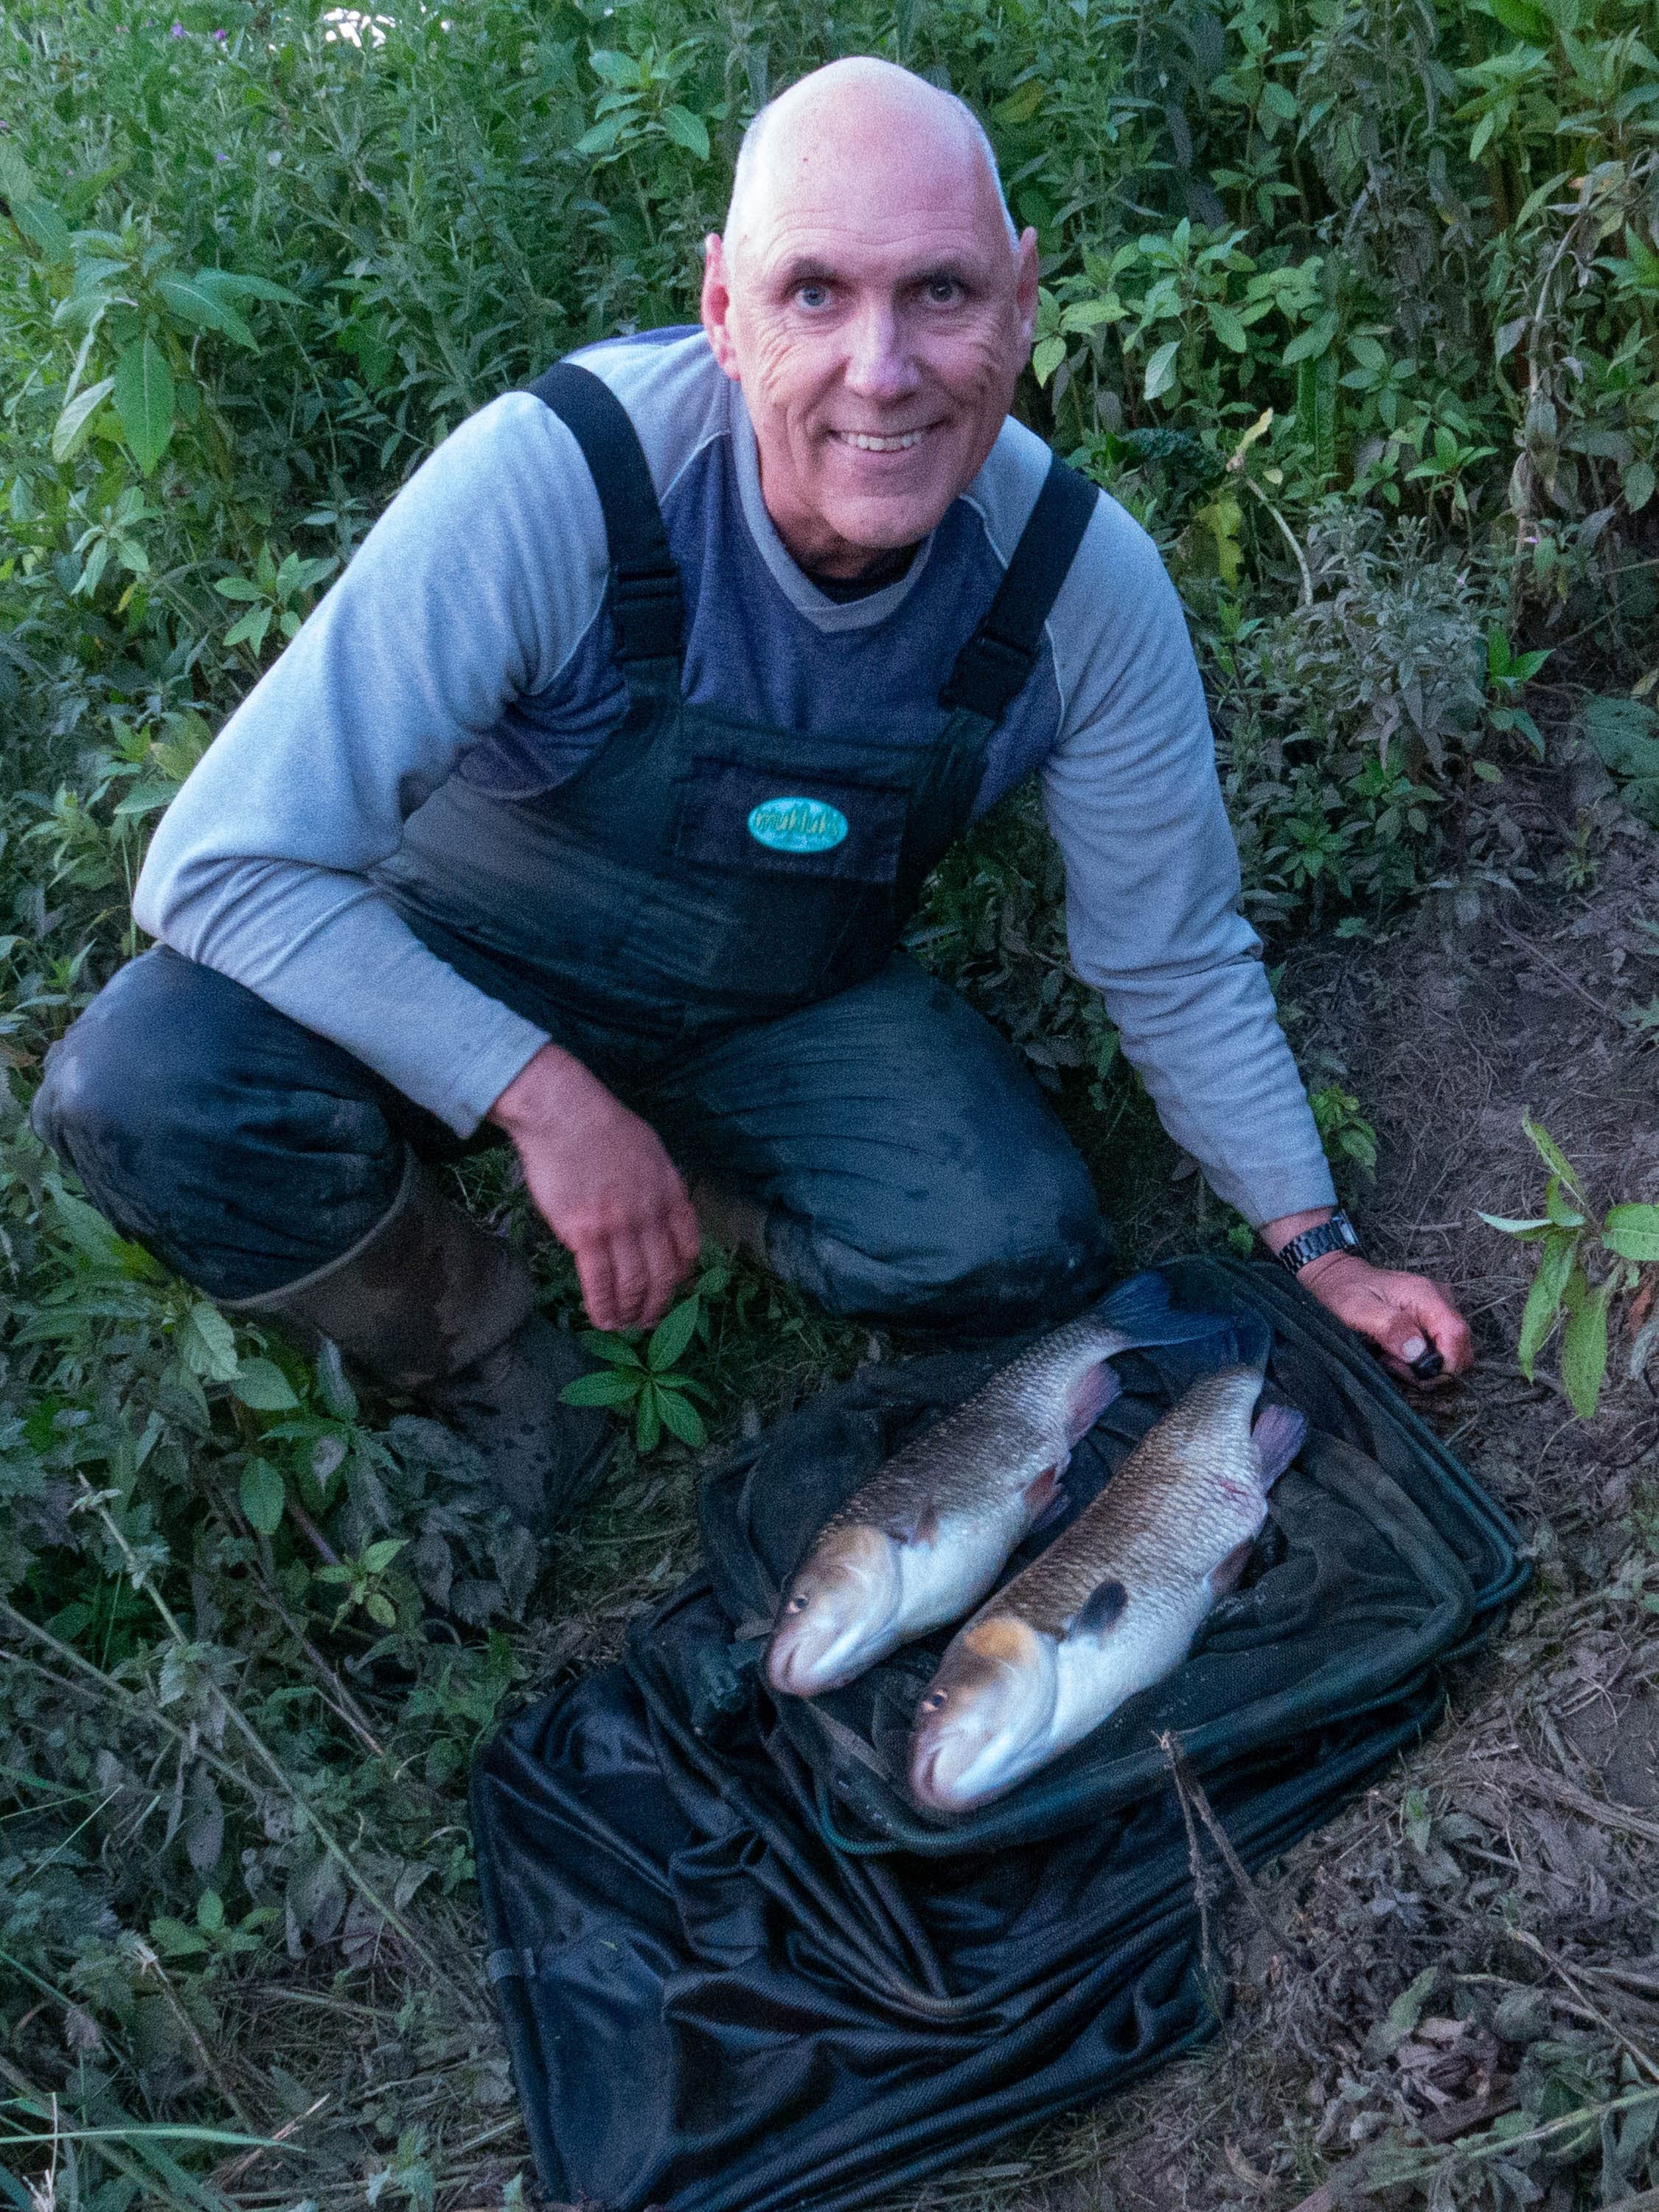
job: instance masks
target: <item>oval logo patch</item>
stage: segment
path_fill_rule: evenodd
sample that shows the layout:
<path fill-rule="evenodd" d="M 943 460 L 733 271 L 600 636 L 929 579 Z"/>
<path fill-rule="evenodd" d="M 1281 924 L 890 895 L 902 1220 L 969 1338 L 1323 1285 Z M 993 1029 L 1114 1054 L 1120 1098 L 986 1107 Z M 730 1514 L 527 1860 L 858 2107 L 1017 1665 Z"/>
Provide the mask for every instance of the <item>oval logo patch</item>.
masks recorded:
<path fill-rule="evenodd" d="M 830 850 L 841 843 L 849 833 L 847 816 L 830 803 L 803 796 L 778 796 L 754 806 L 747 818 L 748 834 L 769 848 L 789 853 L 814 853 Z"/>

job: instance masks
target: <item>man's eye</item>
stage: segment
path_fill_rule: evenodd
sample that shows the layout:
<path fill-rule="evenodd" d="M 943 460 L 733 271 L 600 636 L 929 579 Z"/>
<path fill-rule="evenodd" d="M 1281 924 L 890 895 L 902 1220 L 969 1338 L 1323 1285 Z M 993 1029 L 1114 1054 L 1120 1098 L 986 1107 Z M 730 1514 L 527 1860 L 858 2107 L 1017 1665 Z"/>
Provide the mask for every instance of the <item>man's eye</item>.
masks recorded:
<path fill-rule="evenodd" d="M 798 303 L 806 309 L 817 309 L 826 304 L 830 298 L 829 287 L 820 283 L 808 283 L 798 287 L 795 296 Z"/>
<path fill-rule="evenodd" d="M 961 289 L 956 279 L 946 277 L 939 277 L 929 281 L 926 288 L 928 299 L 934 304 L 945 305 L 956 304 L 961 295 Z"/>

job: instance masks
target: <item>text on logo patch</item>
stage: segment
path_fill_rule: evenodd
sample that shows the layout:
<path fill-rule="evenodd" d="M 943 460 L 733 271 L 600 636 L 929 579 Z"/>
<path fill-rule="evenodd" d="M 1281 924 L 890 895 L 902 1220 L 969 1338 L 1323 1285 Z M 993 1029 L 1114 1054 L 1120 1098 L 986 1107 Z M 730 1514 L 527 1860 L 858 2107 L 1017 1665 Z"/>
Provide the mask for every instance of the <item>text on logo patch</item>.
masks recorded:
<path fill-rule="evenodd" d="M 848 820 L 840 810 L 824 801 L 802 796 L 778 796 L 756 805 L 747 817 L 748 834 L 769 848 L 789 853 L 824 852 L 840 844 L 848 834 Z"/>

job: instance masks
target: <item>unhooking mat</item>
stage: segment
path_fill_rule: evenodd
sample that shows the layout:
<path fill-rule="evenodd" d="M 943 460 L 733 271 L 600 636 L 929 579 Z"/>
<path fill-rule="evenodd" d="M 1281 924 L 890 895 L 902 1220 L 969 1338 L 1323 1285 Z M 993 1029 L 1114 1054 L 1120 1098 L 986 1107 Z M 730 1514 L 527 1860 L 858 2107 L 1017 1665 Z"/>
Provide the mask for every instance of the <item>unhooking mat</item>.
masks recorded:
<path fill-rule="evenodd" d="M 1271 1496 L 1271 1520 L 1238 1591 L 1216 1610 L 1185 1664 L 1001 1802 L 954 1817 L 918 1812 L 902 1786 L 908 1719 L 951 1631 L 902 1650 L 844 1690 L 811 1702 L 772 1699 L 757 1667 L 780 1589 L 823 1521 L 892 1450 L 971 1390 L 1017 1346 L 870 1369 L 797 1411 L 708 1477 L 701 1498 L 705 1569 L 635 1627 L 623 1659 L 511 1719 L 479 1757 L 471 1807 L 490 1961 L 539 2177 L 549 2197 L 624 2212 L 750 2212 L 850 2207 L 892 2195 L 1025 2124 L 1118 2087 L 1212 2027 L 1184 1817 L 1157 1735 L 1171 1729 L 1241 1860 L 1255 1868 L 1328 1818 L 1435 1719 L 1447 1662 L 1474 1646 L 1525 1578 L 1513 1528 L 1345 1332 L 1273 1266 L 1203 1258 L 1164 1269 L 1176 1304 L 1231 1316 L 1232 1338 L 1120 1358 L 1124 1389 L 1071 1460 L 1067 1511 L 1015 1555 L 1011 1572 L 1066 1525 L 1196 1373 L 1270 1345 L 1269 1379 L 1310 1417 L 1310 1440 Z"/>

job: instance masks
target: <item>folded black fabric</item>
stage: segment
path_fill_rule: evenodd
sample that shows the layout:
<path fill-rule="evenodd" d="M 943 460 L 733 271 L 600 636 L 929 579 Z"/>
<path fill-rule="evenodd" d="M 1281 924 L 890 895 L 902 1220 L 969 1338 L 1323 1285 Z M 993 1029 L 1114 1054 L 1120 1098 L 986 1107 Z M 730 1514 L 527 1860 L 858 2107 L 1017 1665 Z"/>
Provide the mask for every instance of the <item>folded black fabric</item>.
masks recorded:
<path fill-rule="evenodd" d="M 1211 2028 L 1215 2016 L 1200 1960 L 1187 1831 L 1158 1734 L 1172 1729 L 1243 1863 L 1259 1866 L 1330 1814 L 1435 1718 L 1446 1663 L 1480 1638 L 1524 1578 L 1513 1528 L 1339 1328 L 1278 1269 L 1198 1259 L 1164 1270 L 1177 1304 L 1228 1314 L 1230 1335 L 1117 1362 L 1126 1389 L 1072 1459 L 1067 1510 L 1029 1548 L 1050 1541 L 1197 1372 L 1269 1346 L 1269 1384 L 1309 1414 L 1310 1440 L 1272 1495 L 1272 1519 L 1241 1589 L 1216 1612 L 1187 1663 L 1003 1801 L 954 1818 L 919 1812 L 902 1783 L 910 1716 L 949 1632 L 901 1651 L 842 1692 L 809 1702 L 772 1699 L 757 1668 L 776 1595 L 823 1520 L 896 1446 L 974 1389 L 1014 1347 L 869 1370 L 787 1418 L 708 1478 L 702 1503 L 706 1570 L 635 1628 L 624 1660 L 513 1719 L 480 1754 L 471 1804 L 490 1960 L 539 2173 L 549 2196 L 630 2212 L 769 2212 L 786 2206 L 851 2207 L 893 2192 L 1024 2124 L 1116 2087 Z"/>

